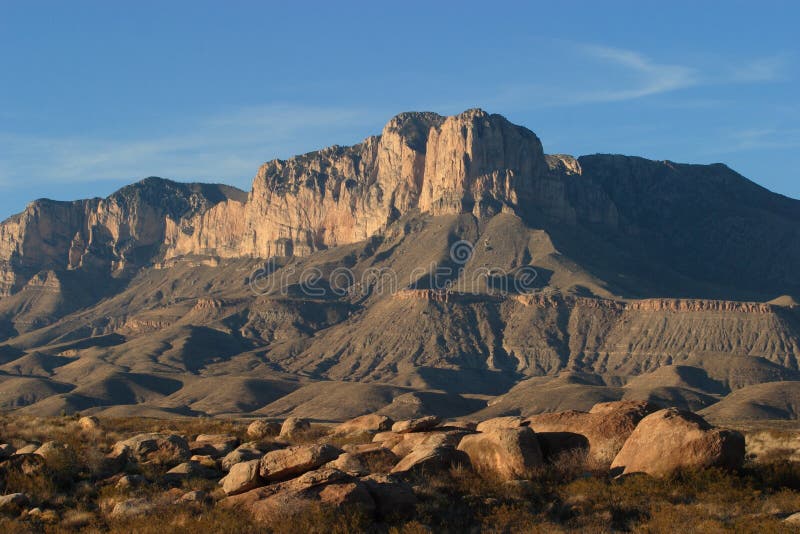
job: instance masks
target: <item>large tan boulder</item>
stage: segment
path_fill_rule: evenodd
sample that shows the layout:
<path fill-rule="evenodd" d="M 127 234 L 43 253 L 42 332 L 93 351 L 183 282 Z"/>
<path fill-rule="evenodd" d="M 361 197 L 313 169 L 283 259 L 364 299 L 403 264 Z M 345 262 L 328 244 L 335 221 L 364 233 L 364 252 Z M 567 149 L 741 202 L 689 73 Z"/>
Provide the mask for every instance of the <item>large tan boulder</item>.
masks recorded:
<path fill-rule="evenodd" d="M 305 419 L 294 417 L 289 417 L 282 424 L 279 437 L 285 439 L 293 439 L 310 430 L 310 422 Z"/>
<path fill-rule="evenodd" d="M 256 520 L 267 521 L 285 518 L 304 513 L 312 506 L 321 504 L 337 508 L 358 507 L 363 513 L 370 515 L 374 512 L 375 504 L 366 485 L 358 479 L 338 470 L 328 467 L 308 472 L 294 479 L 256 488 L 250 491 L 228 497 L 220 501 L 220 505 L 227 508 L 235 508 L 249 511 Z"/>
<path fill-rule="evenodd" d="M 188 459 L 192 456 L 187 442 L 183 437 L 172 434 L 148 433 L 134 436 L 125 440 L 119 441 L 113 446 L 112 453 L 116 456 L 127 454 L 130 458 L 139 461 L 150 461 L 163 464 L 176 464 Z"/>
<path fill-rule="evenodd" d="M 406 455 L 391 469 L 390 473 L 396 474 L 403 473 L 427 474 L 450 469 L 452 467 L 470 464 L 469 458 L 466 454 L 452 446 L 445 445 L 436 439 L 432 439 L 423 442 Z"/>
<path fill-rule="evenodd" d="M 642 420 L 627 440 L 611 465 L 612 470 L 625 474 L 641 472 L 653 475 L 665 475 L 681 468 L 700 468 L 717 467 L 735 469 L 743 464 L 745 452 L 745 440 L 739 432 L 714 428 L 698 415 L 692 413 L 670 408 L 653 413 Z"/>
<path fill-rule="evenodd" d="M 529 427 L 495 428 L 482 433 L 464 436 L 457 449 L 466 453 L 476 471 L 506 480 L 512 480 L 529 478 L 531 471 L 543 464 L 543 456 L 535 433 Z"/>
<path fill-rule="evenodd" d="M 29 443 L 17 449 L 14 453 L 16 455 L 33 454 L 41 447 L 42 443 Z"/>
<path fill-rule="evenodd" d="M 191 452 L 198 455 L 207 455 L 217 459 L 224 456 L 235 449 L 239 444 L 239 439 L 235 436 L 223 434 L 201 434 L 196 437 L 194 441 L 189 444 Z"/>
<path fill-rule="evenodd" d="M 164 482 L 171 484 L 181 483 L 190 479 L 199 478 L 211 479 L 219 477 L 220 473 L 217 469 L 208 467 L 199 462 L 190 460 L 182 463 L 174 467 L 165 473 L 163 477 Z"/>
<path fill-rule="evenodd" d="M 342 447 L 345 451 L 357 457 L 367 468 L 371 473 L 384 473 L 389 471 L 398 462 L 400 458 L 387 448 L 383 447 L 381 443 L 369 443 L 365 444 L 349 444 Z"/>
<path fill-rule="evenodd" d="M 224 471 L 228 471 L 234 465 L 241 462 L 259 459 L 267 452 L 281 448 L 278 444 L 271 443 L 269 444 L 262 444 L 254 442 L 248 442 L 242 444 L 234 450 L 223 457 L 220 461 L 220 466 Z"/>
<path fill-rule="evenodd" d="M 475 430 L 479 432 L 485 432 L 500 428 L 518 428 L 527 424 L 523 417 L 516 416 L 507 416 L 503 417 L 499 417 L 486 420 L 477 424 Z"/>
<path fill-rule="evenodd" d="M 247 427 L 247 434 L 248 438 L 255 440 L 278 435 L 281 429 L 281 424 L 276 422 L 265 420 L 255 420 Z"/>
<path fill-rule="evenodd" d="M 331 445 L 324 444 L 322 445 L 306 445 L 294 446 L 270 452 L 264 455 L 260 461 L 260 476 L 265 480 L 271 482 L 290 479 L 317 468 L 337 458 L 341 454 L 341 450 Z"/>
<path fill-rule="evenodd" d="M 647 415 L 656 409 L 650 404 L 643 401 L 619 401 L 596 404 L 589 412 L 571 411 L 541 414 L 530 417 L 527 421 L 529 425 L 537 434 L 545 456 L 551 460 L 563 452 L 579 448 L 588 449 L 588 454 L 592 460 L 606 465 L 612 461 L 638 424 Z"/>
<path fill-rule="evenodd" d="M 410 420 L 400 421 L 393 424 L 391 428 L 392 432 L 403 434 L 415 432 L 421 432 L 433 429 L 440 424 L 441 420 L 439 417 L 433 416 L 426 416 Z"/>
<path fill-rule="evenodd" d="M 355 418 L 340 424 L 334 429 L 333 433 L 337 435 L 342 435 L 362 433 L 376 433 L 390 430 L 394 423 L 392 419 L 386 416 L 377 414 L 367 414 Z"/>
<path fill-rule="evenodd" d="M 404 440 L 406 434 L 402 434 L 391 431 L 384 432 L 380 432 L 374 435 L 372 442 L 380 445 L 386 448 L 392 449 L 396 445 Z"/>
<path fill-rule="evenodd" d="M 246 492 L 261 486 L 265 483 L 259 474 L 260 460 L 252 460 L 234 464 L 227 475 L 218 482 L 227 495 L 234 495 Z"/>
<path fill-rule="evenodd" d="M 395 444 L 391 449 L 394 454 L 400 457 L 404 457 L 421 445 L 428 445 L 456 447 L 460 441 L 462 437 L 471 432 L 459 429 L 443 431 L 438 430 L 427 432 L 419 432 L 404 434 L 400 434 L 403 439 Z"/>
<path fill-rule="evenodd" d="M 334 468 L 353 476 L 366 476 L 369 472 L 368 468 L 361 455 L 347 452 L 343 452 L 339 457 L 332 461 L 327 463 L 324 467 Z"/>

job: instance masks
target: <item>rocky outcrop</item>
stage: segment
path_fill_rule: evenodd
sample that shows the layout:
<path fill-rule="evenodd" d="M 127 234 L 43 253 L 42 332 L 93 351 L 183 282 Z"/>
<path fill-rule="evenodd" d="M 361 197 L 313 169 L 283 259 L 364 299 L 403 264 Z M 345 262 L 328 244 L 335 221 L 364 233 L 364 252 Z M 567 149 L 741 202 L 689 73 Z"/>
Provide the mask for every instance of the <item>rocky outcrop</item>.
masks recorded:
<path fill-rule="evenodd" d="M 308 431 L 310 428 L 310 424 L 308 420 L 302 418 L 292 417 L 288 417 L 283 423 L 278 437 L 285 439 L 291 439 L 298 436 L 298 435 Z"/>
<path fill-rule="evenodd" d="M 537 437 L 529 427 L 508 428 L 494 427 L 481 433 L 464 436 L 458 446 L 458 450 L 465 452 L 469 458 L 474 469 L 482 473 L 487 473 L 505 480 L 512 480 L 530 477 L 533 470 L 543 465 L 543 457 Z"/>
<path fill-rule="evenodd" d="M 612 463 L 611 469 L 627 474 L 641 472 L 653 475 L 665 475 L 682 468 L 691 469 L 700 469 L 714 467 L 733 469 L 741 467 L 745 454 L 745 439 L 739 432 L 714 428 L 698 415 L 670 408 L 658 411 L 642 419 L 628 438 Z"/>
<path fill-rule="evenodd" d="M 596 404 L 589 412 L 571 411 L 541 414 L 529 418 L 527 422 L 536 432 L 548 458 L 556 458 L 561 454 L 574 449 L 588 449 L 589 456 L 598 463 L 608 465 L 618 453 L 639 422 L 656 408 L 644 401 L 619 401 Z"/>
<path fill-rule="evenodd" d="M 43 199 L 32 202 L 22 213 L 13 216 L 0 224 L 0 295 L 8 295 L 17 291 L 42 270 L 50 269 L 61 270 L 87 269 L 114 272 L 132 271 L 156 258 L 165 242 L 167 228 L 174 225 L 185 226 L 182 221 L 194 214 L 202 212 L 224 199 L 241 198 L 242 192 L 227 186 L 196 184 L 181 184 L 158 178 L 149 178 L 124 188 L 104 199 L 93 199 L 70 202 L 62 202 Z"/>
<path fill-rule="evenodd" d="M 340 424 L 334 429 L 333 433 L 339 435 L 366 433 L 375 433 L 390 430 L 395 421 L 386 416 L 377 414 L 367 414 L 355 418 Z"/>
<path fill-rule="evenodd" d="M 266 481 L 279 481 L 294 477 L 317 468 L 337 458 L 342 451 L 331 445 L 322 445 L 296 446 L 267 453 L 260 461 L 259 475 Z"/>
<path fill-rule="evenodd" d="M 128 456 L 139 461 L 153 461 L 157 463 L 176 463 L 190 458 L 191 454 L 187 441 L 181 436 L 170 434 L 149 433 L 137 435 L 122 441 L 117 442 L 113 447 L 112 453 L 117 456 Z"/>
<path fill-rule="evenodd" d="M 258 420 L 251 422 L 247 429 L 247 434 L 250 439 L 261 439 L 270 436 L 274 436 L 280 433 L 281 427 L 281 423 L 264 420 Z"/>
<path fill-rule="evenodd" d="M 409 420 L 395 422 L 391 428 L 392 432 L 400 434 L 412 433 L 417 432 L 421 432 L 435 428 L 441 421 L 440 417 L 432 416 L 426 416 L 420 418 Z"/>
<path fill-rule="evenodd" d="M 448 118 L 431 113 L 403 113 L 391 119 L 380 134 L 351 147 L 335 146 L 286 160 L 273 160 L 261 166 L 254 180 L 252 190 L 245 204 L 232 199 L 199 213 L 182 226 L 170 221 L 166 241 L 168 257 L 202 254 L 224 257 L 258 257 L 306 255 L 316 250 L 365 240 L 402 215 L 414 209 L 436 215 L 470 213 L 483 218 L 505 211 L 516 213 L 532 211 L 566 222 L 586 220 L 616 224 L 615 210 L 599 188 L 587 182 L 580 187 L 567 182 L 579 167 L 575 160 L 561 155 L 558 164 L 548 165 L 539 139 L 529 130 L 511 123 L 501 116 L 474 109 Z"/>
<path fill-rule="evenodd" d="M 218 482 L 222 487 L 223 491 L 228 495 L 234 495 L 248 491 L 264 485 L 264 482 L 259 474 L 260 460 L 250 460 L 233 465 L 227 475 Z"/>

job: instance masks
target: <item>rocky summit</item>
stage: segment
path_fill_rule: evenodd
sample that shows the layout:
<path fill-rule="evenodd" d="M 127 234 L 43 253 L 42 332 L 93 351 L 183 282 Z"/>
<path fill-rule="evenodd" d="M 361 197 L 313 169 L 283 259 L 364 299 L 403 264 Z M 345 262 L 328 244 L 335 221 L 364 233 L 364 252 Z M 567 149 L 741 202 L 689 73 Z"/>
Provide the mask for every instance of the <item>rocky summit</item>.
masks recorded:
<path fill-rule="evenodd" d="M 796 419 L 800 413 L 800 307 L 800 201 L 773 194 L 721 164 L 693 165 L 616 155 L 547 155 L 536 134 L 499 116 L 475 109 L 451 117 L 414 112 L 393 117 L 379 134 L 351 147 L 336 146 L 260 166 L 249 193 L 223 185 L 178 183 L 150 177 L 104 198 L 65 202 L 38 199 L 0 225 L 0 408 L 23 414 L 168 417 L 217 416 L 297 417 L 335 423 L 374 413 L 359 424 L 380 426 L 388 419 L 532 417 L 545 412 L 586 411 L 599 402 L 644 401 L 655 407 L 699 411 L 711 420 Z M 498 429 L 453 455 L 513 447 L 513 461 L 479 464 L 503 473 L 520 471 L 547 451 L 529 452 L 529 431 Z M 270 474 L 252 464 L 227 482 L 242 491 Z M 555 429 L 581 419 L 596 425 L 597 416 L 582 414 L 545 422 Z M 438 457 L 439 443 L 432 443 L 419 462 Z M 599 427 L 589 440 L 609 439 Z"/>

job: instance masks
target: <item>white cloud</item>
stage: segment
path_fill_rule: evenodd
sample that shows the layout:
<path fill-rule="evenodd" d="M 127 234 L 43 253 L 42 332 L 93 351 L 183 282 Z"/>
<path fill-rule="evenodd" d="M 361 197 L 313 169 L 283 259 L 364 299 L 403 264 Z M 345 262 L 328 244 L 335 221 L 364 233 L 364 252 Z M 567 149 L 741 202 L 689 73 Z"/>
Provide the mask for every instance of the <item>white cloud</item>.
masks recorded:
<path fill-rule="evenodd" d="M 326 132 L 331 134 L 330 142 L 342 141 L 337 134 L 369 122 L 369 115 L 365 110 L 286 105 L 241 108 L 225 115 L 209 117 L 182 125 L 183 134 L 161 134 L 130 140 L 111 140 L 82 137 L 32 137 L 0 132 L 0 160 L 5 163 L 0 169 L 0 187 L 31 180 L 40 183 L 68 183 L 103 180 L 130 180 L 150 175 L 155 175 L 184 180 L 190 179 L 231 181 L 235 178 L 251 177 L 262 162 L 275 157 L 287 157 L 299 151 L 314 149 L 313 140 L 324 138 Z"/>
<path fill-rule="evenodd" d="M 629 87 L 614 88 L 589 92 L 581 94 L 585 102 L 601 102 L 630 100 L 652 95 L 684 89 L 698 84 L 700 79 L 696 69 L 682 65 L 656 62 L 640 53 L 630 50 L 594 45 L 583 45 L 579 48 L 590 57 L 609 63 L 615 64 L 629 71 L 635 79 L 635 83 Z"/>
<path fill-rule="evenodd" d="M 547 108 L 630 101 L 705 86 L 757 83 L 767 83 L 782 79 L 787 68 L 785 56 L 773 56 L 739 61 L 735 66 L 720 60 L 713 61 L 711 65 L 693 65 L 683 62 L 657 60 L 634 50 L 584 43 L 560 42 L 559 46 L 566 51 L 570 60 L 563 60 L 563 71 L 546 83 L 521 81 L 504 85 L 490 98 L 482 100 L 507 109 Z M 719 105 L 719 99 L 695 99 L 663 104 L 668 106 L 705 107 Z"/>

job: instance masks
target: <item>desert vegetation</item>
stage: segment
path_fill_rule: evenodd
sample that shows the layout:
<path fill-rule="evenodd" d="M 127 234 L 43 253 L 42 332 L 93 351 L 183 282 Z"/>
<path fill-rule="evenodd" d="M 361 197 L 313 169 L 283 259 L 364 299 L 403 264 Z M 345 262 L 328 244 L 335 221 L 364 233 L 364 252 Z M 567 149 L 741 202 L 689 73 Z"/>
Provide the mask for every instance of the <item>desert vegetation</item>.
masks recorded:
<path fill-rule="evenodd" d="M 691 412 L 660 410 L 639 401 L 597 404 L 590 412 L 568 412 L 532 417 L 502 417 L 479 422 L 443 421 L 431 416 L 398 422 L 372 413 L 341 424 L 312 423 L 302 419 L 266 420 L 103 418 L 72 416 L 42 418 L 12 414 L 0 415 L 0 532 L 375 532 L 398 533 L 437 532 L 673 532 L 677 529 L 707 532 L 793 532 L 800 523 L 800 465 L 790 444 L 796 429 L 758 430 L 755 439 L 732 430 L 716 429 Z"/>

